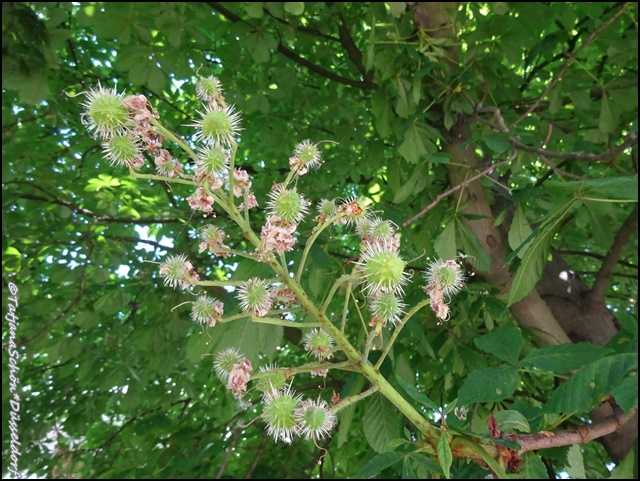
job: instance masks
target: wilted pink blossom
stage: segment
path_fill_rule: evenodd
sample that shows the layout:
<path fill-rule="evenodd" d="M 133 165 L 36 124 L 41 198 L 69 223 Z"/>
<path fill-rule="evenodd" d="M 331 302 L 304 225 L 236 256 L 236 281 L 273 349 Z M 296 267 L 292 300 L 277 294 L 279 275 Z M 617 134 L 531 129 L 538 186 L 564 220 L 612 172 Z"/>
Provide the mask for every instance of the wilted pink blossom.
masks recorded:
<path fill-rule="evenodd" d="M 248 199 L 248 209 L 255 208 L 253 207 L 258 207 L 258 204 L 255 196 L 253 193 L 249 193 L 247 197 Z M 240 204 L 239 209 L 244 209 L 244 202 Z"/>
<path fill-rule="evenodd" d="M 250 188 L 252 184 L 249 180 L 249 177 L 247 172 L 243 170 L 234 170 L 233 175 L 235 182 L 233 190 L 235 197 L 240 197 L 244 195 L 244 190 Z"/>
<path fill-rule="evenodd" d="M 297 239 L 292 234 L 297 229 L 297 224 L 285 222 L 276 216 L 268 216 L 266 224 L 262 227 L 261 236 L 262 246 L 265 251 L 270 251 L 274 250 L 279 254 L 292 250 Z"/>
<path fill-rule="evenodd" d="M 129 166 L 135 170 L 139 170 L 143 165 L 144 167 L 144 159 L 142 155 L 141 155 L 134 157 L 132 161 L 130 163 L 129 161 Z"/>
<path fill-rule="evenodd" d="M 233 392 L 236 398 L 241 398 L 246 391 L 248 382 L 250 380 L 250 376 L 252 372 L 252 367 L 250 361 L 245 358 L 239 363 L 233 365 L 229 377 L 227 388 Z"/>
<path fill-rule="evenodd" d="M 214 200 L 213 196 L 206 194 L 203 187 L 197 187 L 196 191 L 194 195 L 187 198 L 189 204 L 193 210 L 201 210 L 208 213 L 213 211 L 213 206 Z"/>

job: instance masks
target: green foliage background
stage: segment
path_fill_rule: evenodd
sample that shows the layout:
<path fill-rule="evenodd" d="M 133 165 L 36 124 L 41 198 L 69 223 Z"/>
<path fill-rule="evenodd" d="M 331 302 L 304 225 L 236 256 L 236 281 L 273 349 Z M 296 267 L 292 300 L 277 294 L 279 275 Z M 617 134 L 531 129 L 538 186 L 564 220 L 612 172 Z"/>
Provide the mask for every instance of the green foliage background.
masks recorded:
<path fill-rule="evenodd" d="M 263 267 L 248 260 L 219 261 L 197 251 L 196 228 L 211 222 L 224 227 L 234 248 L 247 248 L 241 234 L 221 216 L 206 218 L 188 208 L 189 186 L 138 180 L 104 162 L 100 146 L 81 123 L 80 94 L 99 84 L 147 96 L 167 127 L 190 140 L 194 131 L 188 125 L 201 107 L 195 96 L 196 71 L 221 78 L 227 101 L 241 111 L 243 129 L 237 160 L 250 174 L 261 207 L 273 183 L 284 179 L 292 150 L 300 140 L 323 141 L 324 166 L 299 180 L 299 190 L 316 204 L 321 198 L 367 196 L 384 217 L 401 226 L 402 254 L 415 272 L 405 300 L 410 306 L 424 297 L 418 281 L 430 258 L 467 254 L 468 287 L 453 300 L 451 321 L 439 326 L 428 309 L 411 319 L 381 371 L 401 391 L 402 381 L 418 387 L 436 407 L 471 405 L 467 422 L 448 415 L 450 426 L 486 434 L 488 413 L 524 433 L 577 425 L 611 391 L 625 412 L 637 405 L 637 384 L 627 380 L 637 369 L 637 228 L 621 249 L 604 301 L 621 328 L 605 349 L 588 344 L 539 348 L 535 332 L 520 328 L 509 307 L 526 296 L 541 277 L 551 250 L 562 255 L 586 286 L 591 286 L 619 231 L 637 206 L 637 3 L 460 3 L 455 18 L 456 39 L 415 27 L 422 3 L 209 2 L 197 3 L 4 2 L 3 7 L 3 294 L 11 281 L 19 287 L 22 470 L 40 477 L 187 477 L 338 478 L 377 473 L 391 477 L 433 477 L 441 468 L 429 456 L 402 450 L 413 430 L 386 399 L 376 396 L 343 411 L 331 440 L 277 445 L 266 436 L 262 422 L 245 425 L 260 413 L 259 403 L 243 413 L 211 370 L 211 358 L 201 356 L 228 346 L 240 346 L 256 366 L 273 362 L 289 367 L 307 362 L 298 331 L 236 322 L 202 333 L 189 317 L 188 305 L 171 310 L 190 296 L 163 286 L 155 264 L 167 253 L 186 253 L 202 277 L 245 279 L 261 275 Z M 491 207 L 492 225 L 504 233 L 509 271 L 515 277 L 510 291 L 491 282 L 492 259 L 471 227 L 478 219 L 455 194 L 442 199 L 428 214 L 402 226 L 456 183 L 452 133 L 462 131 L 469 129 L 463 144 L 480 162 L 468 177 L 500 161 L 501 165 L 480 181 Z M 319 301 L 359 249 L 358 238 L 349 229 L 331 228 L 314 247 L 303 285 Z M 596 441 L 573 453 L 566 446 L 526 455 L 520 473 L 532 477 L 584 468 L 586 477 L 608 477 L 611 458 Z M 356 394 L 367 388 L 360 375 L 333 371 L 325 381 L 297 375 L 295 387 L 309 397 Z M 483 477 L 489 472 L 476 465 L 453 460 L 451 477 Z M 618 473 L 637 476 L 637 442 Z M 3 433 L 8 422 L 8 368 L 3 358 Z M 238 301 L 225 290 L 210 289 L 232 313 Z M 355 339 L 363 333 L 357 314 L 351 311 L 347 332 Z M 553 374 L 583 369 L 560 389 Z M 584 382 L 602 378 L 601 392 L 585 395 Z M 499 395 L 483 387 L 491 378 L 504 387 Z M 302 245 L 313 224 L 309 220 L 300 228 Z M 3 434 L 3 461 L 9 457 L 9 438 Z M 573 155 L 541 157 L 536 149 Z M 255 230 L 265 218 L 259 213 L 251 218 Z M 436 422 L 439 418 L 427 404 L 423 412 Z M 5 321 L 2 347 L 9 341 Z M 331 308 L 340 315 L 341 298 Z"/>

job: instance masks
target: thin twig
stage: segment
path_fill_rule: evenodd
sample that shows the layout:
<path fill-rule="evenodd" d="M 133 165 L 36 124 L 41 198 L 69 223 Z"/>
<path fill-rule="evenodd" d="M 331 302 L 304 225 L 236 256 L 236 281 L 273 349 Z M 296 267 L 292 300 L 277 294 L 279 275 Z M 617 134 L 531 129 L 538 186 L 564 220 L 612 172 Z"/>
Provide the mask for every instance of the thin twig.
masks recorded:
<path fill-rule="evenodd" d="M 509 158 L 491 165 L 491 166 L 472 177 L 458 184 L 436 197 L 432 203 L 431 203 L 419 212 L 404 222 L 401 227 L 406 228 L 415 221 L 423 216 L 435 207 L 440 201 L 459 190 L 463 187 L 486 175 L 498 167 L 512 162 L 517 154 L 517 150 L 513 152 L 515 153 Z"/>

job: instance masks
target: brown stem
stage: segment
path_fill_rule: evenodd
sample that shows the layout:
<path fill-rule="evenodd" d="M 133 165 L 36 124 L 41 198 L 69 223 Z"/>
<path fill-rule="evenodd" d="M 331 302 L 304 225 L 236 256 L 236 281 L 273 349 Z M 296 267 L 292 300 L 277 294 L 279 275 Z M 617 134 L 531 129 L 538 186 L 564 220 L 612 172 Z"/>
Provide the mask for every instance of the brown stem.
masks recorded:
<path fill-rule="evenodd" d="M 618 261 L 624 247 L 635 231 L 637 233 L 638 211 L 637 204 L 633 211 L 625 221 L 616 235 L 613 244 L 604 259 L 598 272 L 594 283 L 588 295 L 588 297 L 591 303 L 604 303 L 605 294 L 609 282 L 614 272 L 615 265 Z"/>
<path fill-rule="evenodd" d="M 626 423 L 637 413 L 637 408 L 633 408 L 627 415 L 617 407 L 612 416 L 605 418 L 598 422 L 587 425 L 583 425 L 563 431 L 555 432 L 542 431 L 538 433 L 517 435 L 514 440 L 519 443 L 523 452 L 553 447 L 557 447 L 575 444 L 584 444 L 590 441 L 618 431 Z"/>

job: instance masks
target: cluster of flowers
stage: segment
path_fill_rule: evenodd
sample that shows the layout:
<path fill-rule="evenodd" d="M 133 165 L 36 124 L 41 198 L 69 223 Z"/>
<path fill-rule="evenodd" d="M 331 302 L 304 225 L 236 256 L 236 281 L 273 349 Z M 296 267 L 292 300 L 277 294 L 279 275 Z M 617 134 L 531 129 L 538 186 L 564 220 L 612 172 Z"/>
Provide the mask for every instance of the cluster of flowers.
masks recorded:
<path fill-rule="evenodd" d="M 143 151 L 148 151 L 155 159 L 156 169 L 160 175 L 174 177 L 183 172 L 182 165 L 172 158 L 168 150 L 162 148 L 164 139 L 153 127 L 151 121 L 158 116 L 149 109 L 149 103 L 144 95 L 137 95 L 125 96 L 114 89 L 103 88 L 100 83 L 96 89 L 91 89 L 86 95 L 83 105 L 85 112 L 82 116 L 82 120 L 88 127 L 89 131 L 94 131 L 94 137 L 99 137 L 103 139 L 103 151 L 105 158 L 110 161 L 112 165 L 127 166 L 137 170 L 144 165 Z"/>
<path fill-rule="evenodd" d="M 262 378 L 265 382 L 258 384 L 258 388 L 264 392 L 264 406 L 261 418 L 267 423 L 267 433 L 276 440 L 281 440 L 290 444 L 295 435 L 316 441 L 328 435 L 336 421 L 336 417 L 326 402 L 319 397 L 315 400 L 309 399 L 304 399 L 293 391 L 290 384 L 286 385 L 286 378 L 282 375 L 275 375 Z M 251 363 L 234 348 L 229 348 L 217 354 L 214 369 L 219 377 L 240 401 L 246 392 L 252 370 Z M 267 366 L 262 372 L 274 371 L 275 366 Z"/>
<path fill-rule="evenodd" d="M 360 257 L 353 270 L 353 281 L 360 283 L 371 312 L 370 326 L 378 332 L 388 324 L 398 325 L 404 313 L 404 287 L 408 281 L 407 264 L 399 254 L 400 238 L 396 225 L 371 213 L 366 198 L 353 197 L 340 202 L 325 200 L 320 202 L 315 220 L 321 229 L 331 224 L 353 226 L 360 239 Z M 251 189 L 252 184 L 246 171 L 230 168 L 231 157 L 239 130 L 240 116 L 225 101 L 219 80 L 215 77 L 201 78 L 197 86 L 198 97 L 204 102 L 204 112 L 198 112 L 201 118 L 190 126 L 196 127 L 195 140 L 202 143 L 195 154 L 187 145 L 179 144 L 194 158 L 196 191 L 187 200 L 192 209 L 209 213 L 213 211 L 216 190 L 228 185 L 229 197 L 243 197 L 240 209 L 256 207 L 258 203 Z M 162 145 L 162 133 L 175 140 L 173 135 L 154 122 L 157 117 L 144 96 L 128 96 L 100 86 L 87 94 L 83 119 L 95 136 L 102 138 L 105 156 L 111 163 L 138 169 L 144 164 L 143 151 L 153 154 L 158 174 L 167 177 L 184 175 L 182 167 Z M 278 440 L 289 442 L 295 434 L 315 441 L 326 436 L 335 423 L 335 415 L 324 400 L 304 400 L 285 384 L 288 378 L 269 365 L 259 370 L 260 377 L 256 387 L 264 393 L 264 409 L 262 416 L 268 427 L 268 433 Z M 285 182 L 274 184 L 269 195 L 266 221 L 261 231 L 261 240 L 256 257 L 263 261 L 270 251 L 281 255 L 292 250 L 296 242 L 295 233 L 299 224 L 309 212 L 310 202 L 301 195 L 292 180 L 319 166 L 322 162 L 318 145 L 306 140 L 297 145 L 289 161 L 290 173 Z M 449 299 L 464 286 L 465 279 L 457 260 L 432 261 L 426 272 L 426 285 L 423 289 L 437 318 L 441 321 L 449 318 Z M 237 293 L 241 311 L 256 317 L 266 317 L 274 304 L 289 308 L 296 300 L 294 293 L 285 284 L 254 278 L 240 284 Z M 232 348 L 216 355 L 215 370 L 242 406 L 253 371 L 250 361 Z M 184 255 L 173 255 L 160 264 L 160 273 L 166 285 L 188 289 L 200 281 L 198 274 Z M 212 327 L 223 321 L 224 307 L 223 302 L 202 293 L 192 303 L 191 318 L 201 326 Z M 332 337 L 323 329 L 312 329 L 303 337 L 304 349 L 323 363 L 332 357 L 334 345 Z M 232 252 L 224 242 L 225 234 L 219 227 L 208 225 L 199 230 L 199 253 L 207 251 L 217 256 L 228 257 Z M 312 376 L 327 376 L 328 368 L 311 371 Z"/>

